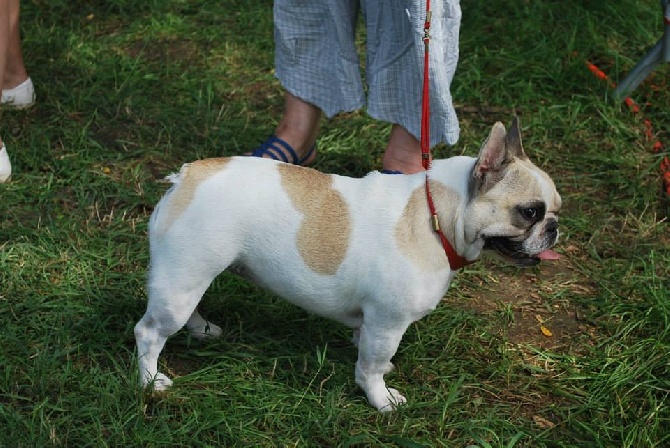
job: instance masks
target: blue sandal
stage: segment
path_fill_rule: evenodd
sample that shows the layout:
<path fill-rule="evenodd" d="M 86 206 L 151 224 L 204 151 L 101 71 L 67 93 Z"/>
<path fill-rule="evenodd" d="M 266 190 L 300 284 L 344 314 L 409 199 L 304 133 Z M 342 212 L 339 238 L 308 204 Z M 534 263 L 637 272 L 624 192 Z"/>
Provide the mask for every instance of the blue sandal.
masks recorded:
<path fill-rule="evenodd" d="M 384 169 L 380 171 L 380 173 L 385 174 L 390 174 L 394 175 L 401 174 L 405 174 L 401 171 L 395 170 L 390 170 Z"/>
<path fill-rule="evenodd" d="M 307 162 L 316 151 L 316 145 L 313 145 L 306 155 L 302 158 L 299 158 L 296 152 L 287 142 L 273 134 L 263 143 L 259 147 L 249 154 L 249 156 L 264 158 L 264 157 L 296 165 L 307 166 Z"/>

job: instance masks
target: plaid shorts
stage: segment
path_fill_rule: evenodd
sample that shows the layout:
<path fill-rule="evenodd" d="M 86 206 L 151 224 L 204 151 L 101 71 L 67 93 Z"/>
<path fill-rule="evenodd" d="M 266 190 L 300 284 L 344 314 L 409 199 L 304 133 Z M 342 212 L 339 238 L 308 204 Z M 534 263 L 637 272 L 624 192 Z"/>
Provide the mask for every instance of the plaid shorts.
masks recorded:
<path fill-rule="evenodd" d="M 319 107 L 329 118 L 340 112 L 354 111 L 366 106 L 365 97 L 367 92 L 367 112 L 376 119 L 400 125 L 420 139 L 421 101 L 423 76 L 425 0 L 316 0 L 275 0 L 274 5 L 275 61 L 275 73 L 285 89 L 293 95 Z M 459 55 L 458 48 L 461 13 L 459 0 L 433 0 L 430 38 L 431 146 L 441 142 L 453 144 L 458 140 L 459 128 L 450 90 Z M 360 58 L 354 41 L 358 10 L 362 12 L 366 28 L 365 85 L 361 75 Z"/>

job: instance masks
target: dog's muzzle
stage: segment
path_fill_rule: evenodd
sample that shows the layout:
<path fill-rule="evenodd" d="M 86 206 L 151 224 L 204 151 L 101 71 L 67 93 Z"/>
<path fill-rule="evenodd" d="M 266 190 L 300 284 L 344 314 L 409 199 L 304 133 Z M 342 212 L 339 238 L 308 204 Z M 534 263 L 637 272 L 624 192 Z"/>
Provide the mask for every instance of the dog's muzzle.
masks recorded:
<path fill-rule="evenodd" d="M 518 266 L 525 267 L 535 266 L 540 263 L 541 259 L 537 256 L 529 254 L 523 251 L 522 243 L 506 237 L 490 237 L 485 239 L 484 249 L 489 250 L 493 250 L 505 259 Z"/>
<path fill-rule="evenodd" d="M 558 241 L 558 222 L 555 220 L 548 222 L 545 228 L 545 242 L 543 250 L 536 253 L 528 253 L 524 248 L 524 241 L 518 241 L 508 237 L 499 236 L 489 237 L 485 238 L 484 249 L 495 251 L 501 256 L 513 264 L 522 267 L 528 267 L 537 265 L 543 260 L 557 259 L 558 255 L 549 249 Z"/>

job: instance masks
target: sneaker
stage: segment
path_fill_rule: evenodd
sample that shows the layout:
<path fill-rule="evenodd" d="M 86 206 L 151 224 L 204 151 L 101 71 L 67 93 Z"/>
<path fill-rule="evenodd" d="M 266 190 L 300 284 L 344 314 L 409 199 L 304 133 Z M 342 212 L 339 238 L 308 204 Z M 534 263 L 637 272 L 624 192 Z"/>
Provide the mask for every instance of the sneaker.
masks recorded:
<path fill-rule="evenodd" d="M 7 150 L 4 143 L 0 149 L 0 183 L 3 183 L 7 181 L 11 175 L 12 169 Z"/>
<path fill-rule="evenodd" d="M 35 101 L 35 93 L 33 84 L 29 76 L 26 80 L 14 88 L 2 90 L 2 98 L 1 100 L 2 104 L 16 109 L 24 109 L 33 105 Z"/>

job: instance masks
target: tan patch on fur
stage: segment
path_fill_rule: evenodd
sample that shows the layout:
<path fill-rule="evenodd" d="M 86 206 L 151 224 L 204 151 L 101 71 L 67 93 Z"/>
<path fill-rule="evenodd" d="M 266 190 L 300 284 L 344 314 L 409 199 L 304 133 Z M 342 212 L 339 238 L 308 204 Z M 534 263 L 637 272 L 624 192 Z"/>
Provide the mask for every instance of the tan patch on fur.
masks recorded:
<path fill-rule="evenodd" d="M 298 250 L 306 265 L 315 272 L 327 275 L 334 275 L 345 258 L 349 243 L 352 225 L 348 206 L 341 193 L 332 188 L 332 176 L 317 171 L 288 164 L 280 164 L 278 168 L 283 186 L 294 206 L 304 215 L 298 232 L 297 239 Z"/>
<path fill-rule="evenodd" d="M 437 235 L 432 226 L 429 208 L 427 203 L 425 186 L 421 186 L 413 191 L 401 216 L 395 227 L 395 236 L 401 252 L 420 268 L 426 270 L 436 270 L 443 269 L 446 262 L 444 251 Z M 458 205 L 460 198 L 459 194 L 441 183 L 431 180 L 430 186 L 433 199 L 438 215 L 445 210 L 451 210 Z M 440 219 L 439 223 L 443 233 L 451 241 L 454 231 L 454 223 L 445 219 Z"/>
<path fill-rule="evenodd" d="M 229 158 L 210 158 L 196 161 L 192 163 L 183 165 L 177 177 L 177 183 L 164 206 L 167 209 L 162 212 L 164 215 L 161 219 L 157 228 L 159 237 L 163 235 L 184 211 L 192 201 L 198 186 L 213 175 L 223 170 L 230 160 Z"/>

